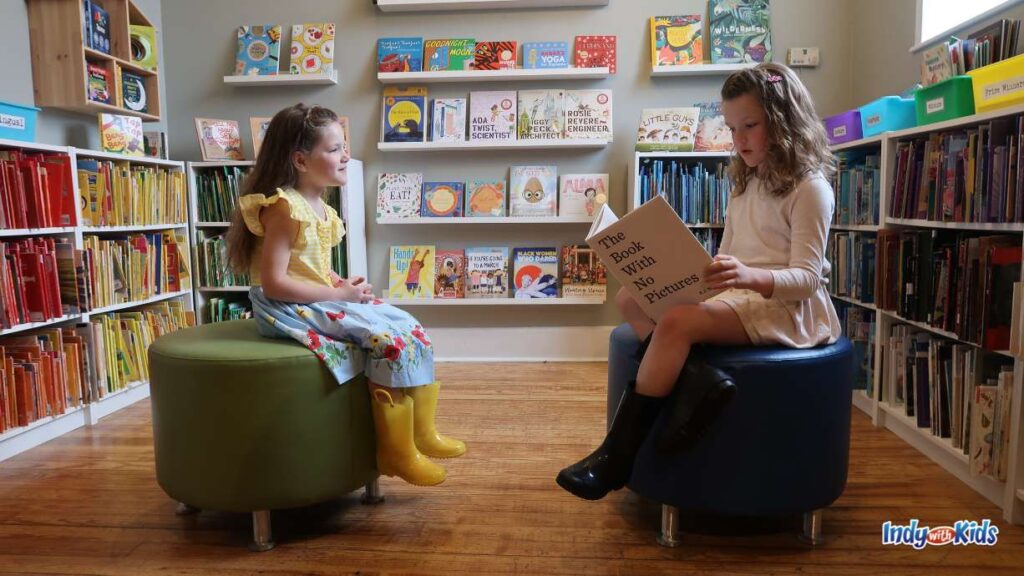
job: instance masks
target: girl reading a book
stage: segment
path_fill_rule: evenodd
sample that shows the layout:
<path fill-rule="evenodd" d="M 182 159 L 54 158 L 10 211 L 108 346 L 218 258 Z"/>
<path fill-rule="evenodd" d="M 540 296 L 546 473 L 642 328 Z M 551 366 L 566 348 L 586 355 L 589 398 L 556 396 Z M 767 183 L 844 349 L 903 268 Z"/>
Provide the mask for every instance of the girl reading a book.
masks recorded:
<path fill-rule="evenodd" d="M 824 284 L 831 267 L 824 255 L 834 205 L 833 192 L 827 178 L 834 172 L 834 159 L 828 149 L 826 135 L 807 90 L 789 68 L 779 64 L 765 63 L 731 74 L 721 90 L 725 118 L 736 149 L 729 168 L 734 187 L 728 206 L 720 251 L 704 273 L 705 283 L 722 292 L 700 304 L 675 306 L 654 324 L 625 290 L 620 290 L 615 300 L 623 316 L 642 342 L 636 354 L 641 361 L 636 380 L 628 385 L 603 443 L 591 455 L 559 472 L 557 483 L 570 492 L 584 499 L 599 499 L 624 486 L 630 477 L 635 455 L 663 406 L 670 411 L 664 432 L 654 441 L 660 451 L 689 449 L 732 400 L 736 389 L 729 375 L 693 357 L 687 362 L 691 346 L 700 343 L 727 345 L 780 345 L 803 348 L 837 341 L 842 329 Z"/>
<path fill-rule="evenodd" d="M 308 347 L 323 362 L 341 386 L 363 371 L 370 382 L 377 441 L 377 461 L 380 472 L 419 485 L 437 485 L 446 478 L 446 469 L 424 457 L 451 458 L 465 453 L 465 443 L 438 434 L 434 422 L 440 384 L 434 380 L 433 349 L 425 331 L 414 317 L 373 297 L 372 286 L 361 277 L 342 278 L 330 268 L 332 247 L 340 242 L 345 231 L 337 212 L 321 200 L 326 188 L 346 185 L 349 156 L 338 116 L 327 108 L 299 104 L 280 111 L 271 120 L 253 170 L 247 178 L 228 233 L 229 260 L 234 270 L 250 272 L 253 313 L 262 336 L 294 339 Z"/>

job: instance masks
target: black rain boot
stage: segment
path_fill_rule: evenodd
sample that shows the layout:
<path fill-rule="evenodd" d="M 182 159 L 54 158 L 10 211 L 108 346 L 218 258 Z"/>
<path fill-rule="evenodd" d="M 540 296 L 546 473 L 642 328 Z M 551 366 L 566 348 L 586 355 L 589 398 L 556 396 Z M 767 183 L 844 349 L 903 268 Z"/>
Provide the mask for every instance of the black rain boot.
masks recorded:
<path fill-rule="evenodd" d="M 589 500 L 599 500 L 609 492 L 623 488 L 630 478 L 636 453 L 649 431 L 665 399 L 638 394 L 635 390 L 635 381 L 630 381 L 616 412 L 611 426 L 602 444 L 586 458 L 560 471 L 556 480 L 561 487 L 578 497 Z"/>
<path fill-rule="evenodd" d="M 656 443 L 657 450 L 661 452 L 677 452 L 691 449 L 718 418 L 733 399 L 737 391 L 734 381 L 729 374 L 709 364 L 702 359 L 691 356 L 685 365 L 676 386 L 676 390 L 667 407 L 670 412 Z"/>

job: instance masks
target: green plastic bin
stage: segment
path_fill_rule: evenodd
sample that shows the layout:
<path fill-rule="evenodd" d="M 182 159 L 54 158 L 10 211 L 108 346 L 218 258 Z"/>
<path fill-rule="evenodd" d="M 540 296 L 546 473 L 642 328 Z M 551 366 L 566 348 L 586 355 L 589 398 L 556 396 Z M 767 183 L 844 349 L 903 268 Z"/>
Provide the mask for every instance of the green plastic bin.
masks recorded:
<path fill-rule="evenodd" d="M 915 94 L 916 119 L 918 126 L 957 118 L 974 114 L 975 110 L 972 77 L 964 75 L 953 77 L 930 86 L 919 89 Z"/>

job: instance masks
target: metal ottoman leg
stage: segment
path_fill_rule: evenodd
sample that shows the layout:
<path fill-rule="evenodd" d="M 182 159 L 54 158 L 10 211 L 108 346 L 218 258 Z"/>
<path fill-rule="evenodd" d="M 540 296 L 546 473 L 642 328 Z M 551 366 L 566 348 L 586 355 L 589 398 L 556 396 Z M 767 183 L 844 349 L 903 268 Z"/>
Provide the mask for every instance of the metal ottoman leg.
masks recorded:
<path fill-rule="evenodd" d="M 361 500 L 362 504 L 379 504 L 385 502 L 385 497 L 382 495 L 379 484 L 379 477 L 365 484 L 365 490 Z"/>
<path fill-rule="evenodd" d="M 679 538 L 679 508 L 664 504 L 662 506 L 661 531 L 657 538 L 657 542 L 662 546 L 667 547 L 678 547 L 683 543 Z"/>
<path fill-rule="evenodd" d="M 822 535 L 822 510 L 818 509 L 810 512 L 804 513 L 803 518 L 803 529 L 799 537 L 802 542 L 812 545 L 819 545 L 824 543 L 824 539 Z"/>
<path fill-rule="evenodd" d="M 252 512 L 253 520 L 253 541 L 249 546 L 251 550 L 261 552 L 271 550 L 275 545 L 272 539 L 271 526 L 271 515 L 269 510 L 262 510 Z"/>

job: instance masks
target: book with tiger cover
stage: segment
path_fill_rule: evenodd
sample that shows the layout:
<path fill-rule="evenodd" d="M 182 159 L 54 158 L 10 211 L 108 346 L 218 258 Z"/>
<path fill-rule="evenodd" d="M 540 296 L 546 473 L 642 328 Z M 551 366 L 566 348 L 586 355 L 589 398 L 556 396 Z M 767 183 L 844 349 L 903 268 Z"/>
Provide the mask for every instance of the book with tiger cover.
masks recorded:
<path fill-rule="evenodd" d="M 514 70 L 517 66 L 517 41 L 488 41 L 475 43 L 474 68 L 478 70 Z"/>
<path fill-rule="evenodd" d="M 430 299 L 434 297 L 435 266 L 436 248 L 432 245 L 406 245 L 404 246 L 392 246 L 390 252 L 389 279 L 388 297 L 394 299 L 404 299 L 425 298 Z"/>
<path fill-rule="evenodd" d="M 434 297 L 442 299 L 456 299 L 465 297 L 466 272 L 466 258 L 464 250 L 440 250 L 436 253 L 435 265 Z"/>

